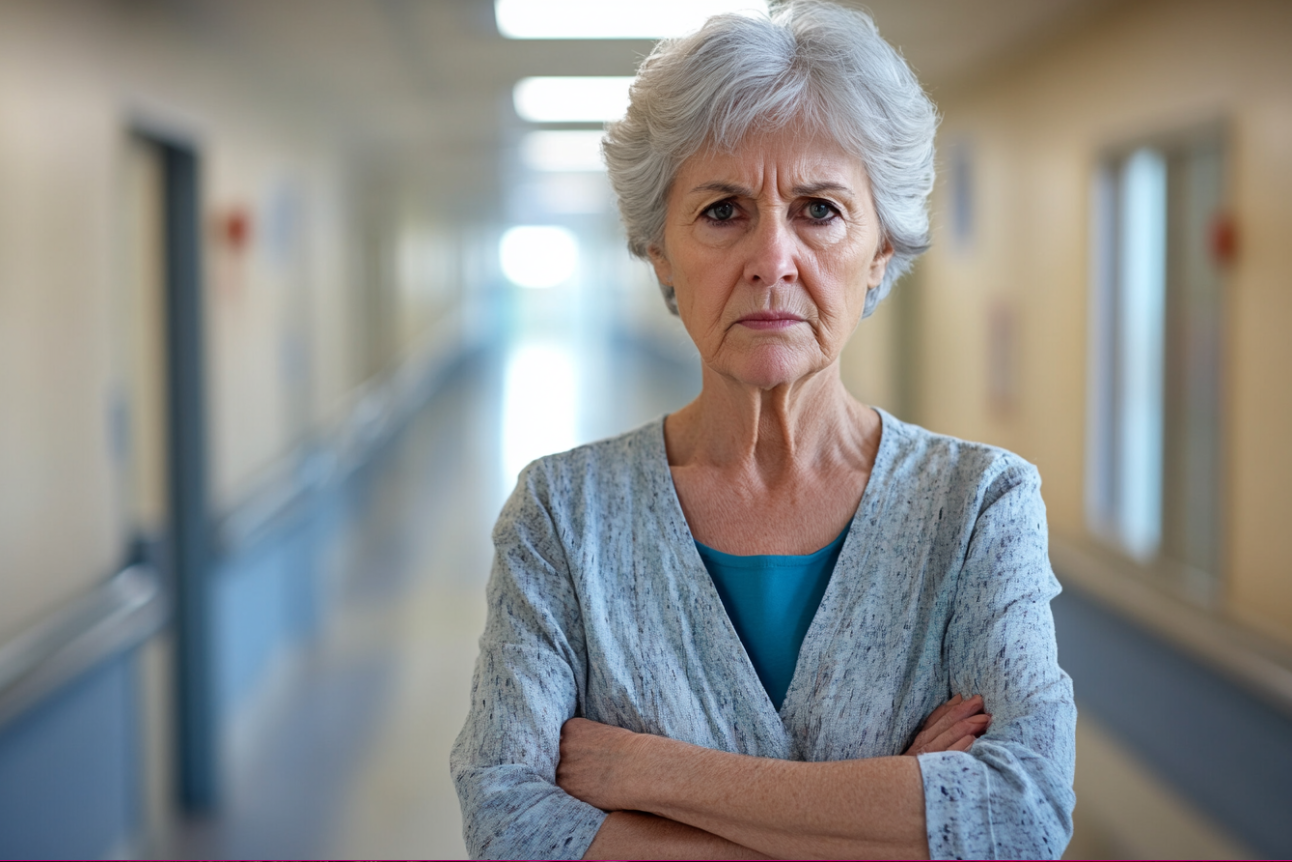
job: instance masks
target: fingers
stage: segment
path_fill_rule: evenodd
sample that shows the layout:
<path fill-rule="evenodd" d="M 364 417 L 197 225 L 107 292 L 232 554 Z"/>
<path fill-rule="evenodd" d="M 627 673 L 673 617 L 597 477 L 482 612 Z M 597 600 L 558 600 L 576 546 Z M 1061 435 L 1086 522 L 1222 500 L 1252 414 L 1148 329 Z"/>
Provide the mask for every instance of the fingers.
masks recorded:
<path fill-rule="evenodd" d="M 932 712 L 921 727 L 925 729 L 929 728 L 944 716 L 953 708 L 961 703 L 964 700 L 960 694 L 956 694 L 950 699 Z"/>
<path fill-rule="evenodd" d="M 965 752 L 969 751 L 977 737 L 971 735 L 967 735 L 946 750 Z"/>
<path fill-rule="evenodd" d="M 925 744 L 930 740 L 944 734 L 957 723 L 973 715 L 982 713 L 984 705 L 981 696 L 975 695 L 969 699 L 956 702 L 955 697 L 945 705 L 945 712 L 940 708 L 932 714 L 915 740 L 917 745 Z"/>
<path fill-rule="evenodd" d="M 921 731 L 916 737 L 907 753 L 914 754 L 952 750 L 966 737 L 975 738 L 986 732 L 991 722 L 991 716 L 983 711 L 984 703 L 981 696 L 976 695 L 964 700 L 959 696 L 954 697 L 932 713 Z M 953 750 L 967 750 L 957 747 Z"/>
<path fill-rule="evenodd" d="M 984 734 L 990 726 L 991 716 L 980 714 L 961 720 L 934 737 L 922 746 L 922 752 L 934 752 L 950 750 L 966 736 L 976 738 Z"/>

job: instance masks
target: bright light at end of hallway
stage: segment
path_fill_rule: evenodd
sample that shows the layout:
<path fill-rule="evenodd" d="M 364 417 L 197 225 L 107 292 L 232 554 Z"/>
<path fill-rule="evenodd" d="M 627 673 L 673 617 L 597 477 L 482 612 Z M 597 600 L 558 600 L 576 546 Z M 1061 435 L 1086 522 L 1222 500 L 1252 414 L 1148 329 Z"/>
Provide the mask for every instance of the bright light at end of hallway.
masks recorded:
<path fill-rule="evenodd" d="M 505 371 L 502 437 L 505 492 L 509 493 L 519 473 L 528 463 L 541 456 L 570 449 L 577 444 L 577 384 L 575 363 L 571 350 L 558 344 L 537 342 L 520 345 L 510 353 Z"/>
<path fill-rule="evenodd" d="M 599 0 L 495 0 L 495 17 L 500 35 L 514 39 L 656 39 L 676 37 L 694 31 L 712 15 L 733 12 L 767 12 L 767 4 L 758 0 L 652 0 L 648 2 L 635 2 Z"/>
<path fill-rule="evenodd" d="M 554 287 L 570 279 L 577 268 L 579 251 L 577 239 L 568 229 L 554 226 L 523 226 L 510 229 L 504 234 L 500 243 L 500 259 L 502 270 L 508 279 L 519 286 L 529 288 L 545 288 Z"/>
<path fill-rule="evenodd" d="M 599 130 L 571 130 L 567 131 L 536 131 L 528 133 L 522 141 L 521 150 L 522 163 L 529 169 L 542 172 L 579 172 L 600 171 L 604 169 L 600 147 L 603 132 Z"/>
<path fill-rule="evenodd" d="M 617 120 L 625 114 L 629 103 L 629 88 L 633 80 L 631 76 L 581 76 L 547 77 L 524 77 L 513 88 L 513 101 L 517 114 L 526 121 L 541 123 L 574 122 L 603 122 Z"/>

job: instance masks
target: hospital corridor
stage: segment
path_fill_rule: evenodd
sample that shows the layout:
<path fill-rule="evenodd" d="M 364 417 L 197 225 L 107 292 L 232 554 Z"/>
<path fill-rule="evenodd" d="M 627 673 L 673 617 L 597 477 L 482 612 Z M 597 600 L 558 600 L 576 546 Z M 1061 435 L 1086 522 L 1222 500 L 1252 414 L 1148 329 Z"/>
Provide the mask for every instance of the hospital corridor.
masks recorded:
<path fill-rule="evenodd" d="M 647 260 L 633 257 L 600 145 L 607 125 L 625 116 L 632 79 L 651 52 L 717 14 L 775 16 L 792 0 L 0 0 L 0 859 L 462 859 L 470 852 L 448 757 L 469 710 L 499 513 L 531 461 L 630 431 L 682 409 L 702 392 L 701 356 Z M 1062 592 L 1051 602 L 1060 664 L 1071 678 L 1077 712 L 1074 830 L 1063 859 L 1292 857 L 1292 337 L 1292 4 L 1275 0 L 983 0 L 822 0 L 865 12 L 914 72 L 937 111 L 929 248 L 856 329 L 837 361 L 847 392 L 909 424 L 1014 451 L 1040 472 L 1050 562 Z"/>

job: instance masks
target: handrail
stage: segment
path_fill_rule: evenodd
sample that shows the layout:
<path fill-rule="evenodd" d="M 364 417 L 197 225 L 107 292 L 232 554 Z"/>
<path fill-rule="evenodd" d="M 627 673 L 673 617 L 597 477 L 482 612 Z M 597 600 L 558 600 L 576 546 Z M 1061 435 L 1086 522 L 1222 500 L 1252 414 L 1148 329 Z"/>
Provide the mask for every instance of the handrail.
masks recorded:
<path fill-rule="evenodd" d="M 112 656 L 142 643 L 164 624 L 169 614 L 169 604 L 157 570 L 148 564 L 132 565 L 61 606 L 49 615 L 0 646 L 0 726 L 4 726 L 43 698 L 85 671 Z"/>
<path fill-rule="evenodd" d="M 411 352 L 402 363 L 359 387 L 348 413 L 318 436 L 295 447 L 267 471 L 268 478 L 213 526 L 215 553 L 227 556 L 248 548 L 292 518 L 305 499 L 356 470 L 425 402 L 437 381 L 476 346 L 470 339 L 446 338 L 443 333 L 461 325 L 461 310 L 441 321 L 441 329 L 429 334 L 421 350 Z M 145 641 L 165 624 L 171 613 L 170 600 L 156 567 L 141 563 L 126 568 L 74 598 L 0 646 L 0 728 L 64 684 L 108 658 Z"/>
<path fill-rule="evenodd" d="M 230 557 L 254 545 L 292 519 L 304 501 L 330 485 L 343 481 L 360 465 L 367 462 L 428 399 L 435 385 L 449 369 L 472 352 L 472 344 L 464 343 L 427 355 L 416 354 L 358 387 L 346 415 L 285 453 L 263 472 L 265 477 L 213 524 L 213 544 L 217 557 Z M 439 338 L 429 340 L 432 344 L 447 341 Z M 460 321 L 450 320 L 446 324 L 459 325 Z"/>
<path fill-rule="evenodd" d="M 314 439 L 296 445 L 265 471 L 265 477 L 238 503 L 215 523 L 213 547 L 220 558 L 232 556 L 252 546 L 290 520 L 304 501 L 330 484 L 342 480 L 360 464 L 368 460 L 398 421 L 389 380 L 380 380 L 363 386 L 348 416 L 333 428 Z"/>
<path fill-rule="evenodd" d="M 1286 715 L 1292 718 L 1292 648 L 1189 603 L 1145 581 L 1132 566 L 1098 550 L 1051 537 L 1051 562 L 1060 581 L 1090 595 L 1249 691 Z"/>

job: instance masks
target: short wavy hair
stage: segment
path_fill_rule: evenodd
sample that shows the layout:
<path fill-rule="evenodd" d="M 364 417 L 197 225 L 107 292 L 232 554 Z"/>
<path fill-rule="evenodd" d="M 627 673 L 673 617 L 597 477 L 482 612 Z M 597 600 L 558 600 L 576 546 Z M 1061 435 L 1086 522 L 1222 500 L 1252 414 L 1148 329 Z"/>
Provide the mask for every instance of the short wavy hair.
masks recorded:
<path fill-rule="evenodd" d="M 863 316 L 868 316 L 929 244 L 928 197 L 934 184 L 934 138 L 939 118 L 936 110 L 902 56 L 882 38 L 868 14 L 819 0 L 800 0 L 781 6 L 767 18 L 733 14 L 714 16 L 692 35 L 661 42 L 642 64 L 632 87 L 627 116 L 608 126 L 601 147 L 627 233 L 629 250 L 641 259 L 662 242 L 669 189 L 681 162 L 707 144 L 731 152 L 753 130 L 766 131 L 801 122 L 832 137 L 843 149 L 860 159 L 866 169 L 882 233 L 895 249 L 881 284 L 867 294 Z M 670 311 L 678 313 L 673 287 L 660 284 Z"/>

